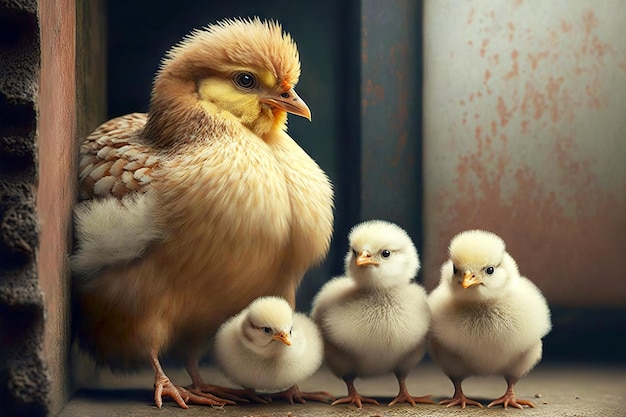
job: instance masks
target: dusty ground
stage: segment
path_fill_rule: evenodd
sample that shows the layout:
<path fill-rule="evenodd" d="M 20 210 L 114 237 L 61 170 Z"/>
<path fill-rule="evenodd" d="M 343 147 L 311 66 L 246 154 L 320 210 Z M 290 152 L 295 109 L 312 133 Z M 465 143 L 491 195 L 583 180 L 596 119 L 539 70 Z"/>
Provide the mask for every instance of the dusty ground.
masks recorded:
<path fill-rule="evenodd" d="M 626 417 L 626 365 L 610 366 L 572 366 L 541 364 L 518 384 L 516 390 L 518 397 L 531 400 L 536 404 L 536 408 L 520 410 L 509 408 L 506 412 L 500 407 L 488 409 L 472 407 L 462 410 L 457 407 L 448 409 L 438 405 L 395 405 L 387 408 L 386 403 L 397 394 L 397 385 L 393 375 L 357 381 L 356 386 L 363 395 L 377 397 L 384 405 L 378 406 L 366 405 L 360 410 L 353 406 L 342 405 L 332 406 L 323 403 L 291 404 L 276 401 L 269 405 L 241 405 L 218 408 L 193 405 L 187 410 L 179 409 L 174 402 L 166 402 L 160 411 L 153 405 L 152 376 L 150 371 L 129 377 L 117 377 L 103 372 L 96 381 L 79 392 L 58 416 L 61 417 L 174 416 L 194 417 L 199 416 L 263 416 L 272 417 L 339 416 L 375 417 L 390 416 L 493 416 L 510 415 L 568 417 L 596 416 L 601 417 Z M 430 394 L 438 401 L 452 395 L 453 389 L 448 379 L 433 364 L 421 364 L 413 371 L 408 380 L 408 386 L 412 395 L 419 396 Z M 502 378 L 490 377 L 486 378 L 469 378 L 464 384 L 464 390 L 467 396 L 486 404 L 503 393 L 506 386 Z M 301 389 L 310 391 L 325 390 L 337 396 L 346 395 L 345 385 L 325 369 L 321 370 L 301 385 Z M 213 368 L 204 368 L 205 380 L 220 384 L 227 383 Z M 182 370 L 169 371 L 169 375 L 176 383 L 189 384 L 189 379 Z"/>

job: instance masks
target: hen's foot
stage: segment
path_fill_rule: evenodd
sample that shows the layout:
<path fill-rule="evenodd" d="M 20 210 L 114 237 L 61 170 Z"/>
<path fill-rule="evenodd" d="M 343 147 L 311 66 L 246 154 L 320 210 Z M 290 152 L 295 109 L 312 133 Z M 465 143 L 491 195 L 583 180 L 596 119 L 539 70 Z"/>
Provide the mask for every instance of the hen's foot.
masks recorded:
<path fill-rule="evenodd" d="M 433 401 L 429 399 L 433 396 L 429 395 L 417 397 L 412 396 L 407 392 L 400 392 L 396 398 L 389 402 L 388 406 L 391 406 L 397 403 L 409 403 L 414 407 L 417 403 L 426 404 L 437 404 Z"/>
<path fill-rule="evenodd" d="M 304 392 L 299 389 L 297 385 L 294 386 L 284 391 L 277 393 L 270 394 L 272 399 L 283 399 L 287 401 L 291 404 L 294 404 L 294 400 L 305 405 L 307 399 L 308 400 L 323 402 L 327 402 L 330 400 L 335 400 L 335 397 L 329 393 L 324 391 L 310 392 Z"/>
<path fill-rule="evenodd" d="M 185 389 L 180 390 L 164 375 L 155 379 L 155 385 L 154 397 L 155 405 L 161 409 L 163 401 L 161 397 L 166 396 L 172 398 L 181 408 L 185 409 L 189 408 L 186 402 L 189 398 Z"/>
<path fill-rule="evenodd" d="M 469 399 L 461 392 L 455 392 L 454 397 L 450 399 L 441 400 L 439 404 L 443 405 L 447 405 L 447 408 L 452 407 L 459 405 L 463 409 L 465 409 L 467 405 L 473 405 L 478 407 L 483 408 L 482 404 L 476 401 Z"/>
<path fill-rule="evenodd" d="M 527 400 L 517 399 L 515 395 L 511 390 L 511 392 L 507 391 L 504 395 L 488 404 L 487 408 L 497 405 L 502 404 L 505 410 L 510 405 L 517 408 L 522 409 L 524 405 L 525 405 L 531 408 L 536 408 L 533 402 Z"/>
<path fill-rule="evenodd" d="M 259 397 L 254 390 L 248 389 L 237 389 L 202 383 L 204 384 L 194 384 L 186 388 L 192 393 L 203 396 L 209 396 L 229 402 L 226 404 L 235 404 L 235 402 L 245 402 L 247 403 L 251 401 L 267 404 L 270 403 L 263 398 Z"/>
<path fill-rule="evenodd" d="M 195 392 L 179 386 L 175 386 L 167 377 L 159 377 L 155 382 L 155 395 L 154 393 L 155 405 L 161 409 L 163 401 L 162 398 L 165 396 L 172 398 L 182 409 L 188 409 L 188 403 L 221 407 L 227 404 L 236 404 L 232 401 L 223 399 L 210 394 L 199 392 Z"/>

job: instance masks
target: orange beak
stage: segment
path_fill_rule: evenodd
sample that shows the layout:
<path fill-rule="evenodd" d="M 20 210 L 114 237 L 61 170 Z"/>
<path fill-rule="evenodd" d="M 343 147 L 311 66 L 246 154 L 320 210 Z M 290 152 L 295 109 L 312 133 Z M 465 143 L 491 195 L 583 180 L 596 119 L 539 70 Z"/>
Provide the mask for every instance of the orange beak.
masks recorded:
<path fill-rule="evenodd" d="M 463 278 L 461 282 L 462 287 L 465 289 L 478 284 L 481 284 L 482 282 L 477 276 L 470 271 L 466 271 Z"/>
<path fill-rule="evenodd" d="M 274 335 L 272 339 L 278 341 L 279 341 L 289 346 L 292 344 L 289 334 L 288 334 L 285 332 L 279 332 Z"/>
<path fill-rule="evenodd" d="M 307 105 L 297 94 L 293 88 L 290 89 L 279 94 L 263 98 L 260 101 L 273 107 L 281 109 L 289 113 L 303 117 L 311 121 L 311 111 Z"/>
<path fill-rule="evenodd" d="M 357 257 L 355 262 L 357 266 L 362 266 L 373 265 L 375 266 L 380 264 L 376 261 L 371 258 L 371 254 L 367 251 L 363 251 Z"/>

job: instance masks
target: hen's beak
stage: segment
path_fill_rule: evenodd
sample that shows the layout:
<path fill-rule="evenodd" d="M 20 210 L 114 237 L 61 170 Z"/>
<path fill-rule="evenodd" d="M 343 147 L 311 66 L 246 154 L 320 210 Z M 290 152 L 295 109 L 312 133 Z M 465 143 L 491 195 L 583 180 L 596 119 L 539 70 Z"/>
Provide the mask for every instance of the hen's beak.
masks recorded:
<path fill-rule="evenodd" d="M 477 276 L 470 271 L 466 271 L 463 278 L 461 282 L 462 287 L 465 289 L 478 284 L 481 284 L 482 282 Z"/>
<path fill-rule="evenodd" d="M 301 116 L 311 121 L 311 111 L 307 105 L 297 94 L 293 88 L 289 89 L 289 90 L 266 97 L 260 99 L 261 102 L 295 115 Z"/>
<path fill-rule="evenodd" d="M 380 263 L 374 260 L 373 260 L 370 253 L 366 251 L 362 251 L 357 257 L 355 262 L 357 266 L 378 265 Z"/>
<path fill-rule="evenodd" d="M 289 334 L 288 334 L 285 332 L 279 332 L 274 335 L 272 339 L 278 341 L 279 341 L 289 346 L 292 344 Z"/>

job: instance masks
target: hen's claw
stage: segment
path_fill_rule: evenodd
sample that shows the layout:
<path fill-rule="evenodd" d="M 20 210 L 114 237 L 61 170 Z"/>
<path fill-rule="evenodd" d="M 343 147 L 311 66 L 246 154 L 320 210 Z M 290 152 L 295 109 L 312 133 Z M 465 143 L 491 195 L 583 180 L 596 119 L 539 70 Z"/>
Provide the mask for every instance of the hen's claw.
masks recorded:
<path fill-rule="evenodd" d="M 173 399 L 181 408 L 185 409 L 189 408 L 186 402 L 189 398 L 187 395 L 184 397 L 182 396 L 180 391 L 165 375 L 156 379 L 155 380 L 155 388 L 154 397 L 155 405 L 159 408 L 161 408 L 163 403 L 162 396 L 164 395 L 169 397 Z M 183 389 L 185 394 L 186 390 Z"/>
<path fill-rule="evenodd" d="M 317 401 L 326 403 L 330 400 L 335 400 L 335 397 L 329 393 L 324 391 L 310 392 L 305 392 L 301 391 L 297 385 L 294 386 L 284 391 L 277 393 L 271 394 L 271 398 L 283 399 L 287 401 L 292 405 L 296 401 L 302 404 L 305 404 L 307 400 Z"/>

